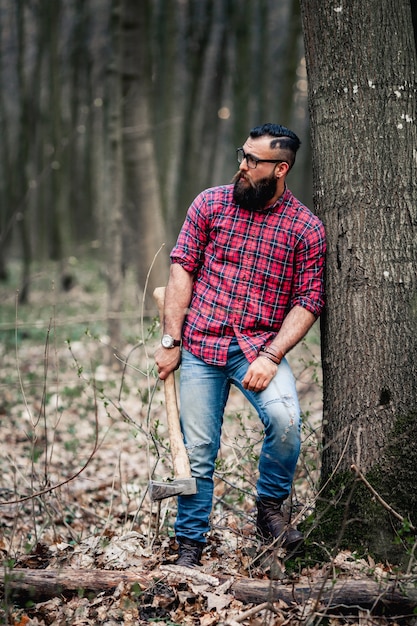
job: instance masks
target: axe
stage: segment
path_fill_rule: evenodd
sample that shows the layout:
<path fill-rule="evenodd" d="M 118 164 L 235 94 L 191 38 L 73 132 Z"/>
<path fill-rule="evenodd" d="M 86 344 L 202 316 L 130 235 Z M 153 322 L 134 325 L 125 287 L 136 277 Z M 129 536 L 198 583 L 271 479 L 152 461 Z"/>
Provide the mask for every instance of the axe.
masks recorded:
<path fill-rule="evenodd" d="M 175 376 L 173 371 L 168 376 L 164 381 L 165 404 L 166 408 L 167 421 L 174 474 L 174 479 L 170 481 L 156 481 L 150 480 L 149 485 L 149 493 L 152 501 L 159 501 L 169 497 L 181 495 L 191 495 L 197 493 L 196 479 L 191 476 L 190 464 L 183 440 L 180 424 L 175 384 Z M 154 290 L 153 296 L 158 306 L 160 320 L 163 325 L 163 316 L 165 287 L 159 287 Z"/>

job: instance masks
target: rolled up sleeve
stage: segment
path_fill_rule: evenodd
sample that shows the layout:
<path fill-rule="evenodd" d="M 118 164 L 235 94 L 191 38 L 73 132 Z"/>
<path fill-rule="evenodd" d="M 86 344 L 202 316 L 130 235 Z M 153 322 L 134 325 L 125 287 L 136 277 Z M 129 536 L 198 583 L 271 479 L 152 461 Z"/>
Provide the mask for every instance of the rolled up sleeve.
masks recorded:
<path fill-rule="evenodd" d="M 207 239 L 207 227 L 205 216 L 205 195 L 203 191 L 196 198 L 189 208 L 183 225 L 180 232 L 175 246 L 171 252 L 170 258 L 172 263 L 177 263 L 181 265 L 183 269 L 193 274 L 197 272 L 201 265 L 205 246 Z"/>
<path fill-rule="evenodd" d="M 295 258 L 293 291 L 291 302 L 291 306 L 301 306 L 311 312 L 317 317 L 321 314 L 325 303 L 324 294 L 324 275 L 326 246 L 324 226 L 318 219 L 314 227 L 306 230 L 297 247 Z"/>

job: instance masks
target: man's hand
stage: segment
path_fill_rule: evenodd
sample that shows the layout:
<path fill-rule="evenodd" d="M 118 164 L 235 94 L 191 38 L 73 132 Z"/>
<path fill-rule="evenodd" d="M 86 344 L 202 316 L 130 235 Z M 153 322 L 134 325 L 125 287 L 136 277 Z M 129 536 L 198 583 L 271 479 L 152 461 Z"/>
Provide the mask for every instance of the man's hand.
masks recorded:
<path fill-rule="evenodd" d="M 161 380 L 165 380 L 169 374 L 171 372 L 175 370 L 179 367 L 181 359 L 181 351 L 180 347 L 176 347 L 167 349 L 161 346 L 156 349 L 155 355 L 155 361 L 158 368 L 158 375 Z"/>
<path fill-rule="evenodd" d="M 278 366 L 266 357 L 258 356 L 249 366 L 245 376 L 242 382 L 244 388 L 250 391 L 259 392 L 265 390 L 277 372 Z"/>

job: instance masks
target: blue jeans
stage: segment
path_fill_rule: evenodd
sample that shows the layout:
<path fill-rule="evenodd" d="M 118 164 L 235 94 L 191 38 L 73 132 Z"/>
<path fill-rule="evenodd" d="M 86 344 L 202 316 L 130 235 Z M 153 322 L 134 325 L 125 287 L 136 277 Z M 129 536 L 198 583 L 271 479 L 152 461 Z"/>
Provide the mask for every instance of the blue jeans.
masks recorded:
<path fill-rule="evenodd" d="M 241 383 L 249 365 L 235 338 L 229 347 L 227 365 L 215 366 L 207 364 L 183 349 L 180 376 L 180 412 L 181 426 L 190 461 L 192 474 L 196 478 L 198 491 L 195 495 L 179 496 L 175 531 L 177 536 L 205 543 L 205 534 L 210 530 L 209 521 L 212 507 L 214 467 L 220 444 L 223 415 L 231 384 L 240 389 L 256 410 L 264 426 L 264 438 L 259 461 L 259 478 L 257 482 L 257 496 L 284 500 L 289 495 L 300 450 L 300 412 L 294 378 L 287 360 L 283 359 L 274 378 L 263 392 L 252 392 L 244 389 Z"/>

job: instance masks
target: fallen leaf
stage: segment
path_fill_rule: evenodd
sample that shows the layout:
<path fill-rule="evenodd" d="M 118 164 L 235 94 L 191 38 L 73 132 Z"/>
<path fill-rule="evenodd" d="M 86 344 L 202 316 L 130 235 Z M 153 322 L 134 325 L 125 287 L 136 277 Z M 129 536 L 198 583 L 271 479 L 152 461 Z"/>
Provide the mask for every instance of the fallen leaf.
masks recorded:
<path fill-rule="evenodd" d="M 223 609 L 228 607 L 233 599 L 233 596 L 230 594 L 223 594 L 219 595 L 208 591 L 205 595 L 207 599 L 207 607 L 209 611 L 215 609 L 219 613 Z"/>

